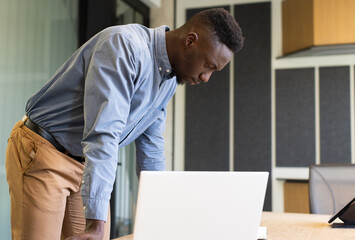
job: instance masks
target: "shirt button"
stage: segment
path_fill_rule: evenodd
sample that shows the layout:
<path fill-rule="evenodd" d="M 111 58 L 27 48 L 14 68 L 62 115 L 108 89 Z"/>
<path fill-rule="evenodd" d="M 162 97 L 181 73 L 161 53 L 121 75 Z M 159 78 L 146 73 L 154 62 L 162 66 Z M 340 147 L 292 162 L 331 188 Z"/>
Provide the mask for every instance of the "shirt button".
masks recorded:
<path fill-rule="evenodd" d="M 81 183 L 84 184 L 85 182 L 83 179 Z"/>
<path fill-rule="evenodd" d="M 169 73 L 170 71 L 170 69 L 167 69 L 166 72 Z"/>
<path fill-rule="evenodd" d="M 86 206 L 83 206 L 83 209 L 86 210 Z"/>
<path fill-rule="evenodd" d="M 157 68 L 160 70 L 158 71 L 162 71 L 162 67 Z"/>

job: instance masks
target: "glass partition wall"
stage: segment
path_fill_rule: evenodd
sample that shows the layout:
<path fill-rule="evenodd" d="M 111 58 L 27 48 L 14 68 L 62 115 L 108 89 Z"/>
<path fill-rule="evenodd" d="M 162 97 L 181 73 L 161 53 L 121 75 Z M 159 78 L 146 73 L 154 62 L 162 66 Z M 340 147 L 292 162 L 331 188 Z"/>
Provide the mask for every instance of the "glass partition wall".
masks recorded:
<path fill-rule="evenodd" d="M 10 203 L 5 171 L 5 155 L 7 139 L 14 124 L 21 119 L 24 114 L 25 105 L 29 96 L 38 90 L 78 47 L 80 43 L 80 34 L 82 26 L 80 22 L 80 14 L 84 10 L 78 8 L 83 4 L 89 4 L 94 1 L 70 0 L 54 0 L 50 1 L 42 0 L 0 0 L 0 127 L 0 225 L 1 239 L 11 240 L 10 219 Z M 135 148 L 132 144 L 119 151 L 119 157 L 116 181 L 112 195 L 111 204 L 111 238 L 121 236 L 132 232 L 133 226 L 137 193 L 138 181 L 135 171 Z M 132 23 L 138 23 L 149 26 L 149 8 L 137 0 L 115 0 L 115 17 L 110 25 L 116 25 Z"/>
<path fill-rule="evenodd" d="M 77 48 L 78 44 L 77 38 L 78 26 L 78 0 L 53 0 L 49 1 L 45 0 L 0 0 L 0 115 L 0 201 L 0 225 L 1 239 L 6 240 L 11 240 L 10 223 L 10 204 L 8 188 L 5 171 L 5 152 L 7 143 L 7 139 L 14 124 L 21 119 L 24 114 L 25 105 L 30 95 L 37 91 Z"/>

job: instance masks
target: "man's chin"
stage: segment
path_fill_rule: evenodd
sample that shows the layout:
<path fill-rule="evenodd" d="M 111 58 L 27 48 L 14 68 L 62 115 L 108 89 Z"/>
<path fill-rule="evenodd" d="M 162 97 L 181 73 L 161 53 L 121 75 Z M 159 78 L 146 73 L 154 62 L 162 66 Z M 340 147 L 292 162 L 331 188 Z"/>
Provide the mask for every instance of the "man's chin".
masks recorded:
<path fill-rule="evenodd" d="M 183 79 L 182 77 L 178 76 L 176 76 L 176 80 L 178 84 L 178 85 L 182 85 L 186 83 Z"/>

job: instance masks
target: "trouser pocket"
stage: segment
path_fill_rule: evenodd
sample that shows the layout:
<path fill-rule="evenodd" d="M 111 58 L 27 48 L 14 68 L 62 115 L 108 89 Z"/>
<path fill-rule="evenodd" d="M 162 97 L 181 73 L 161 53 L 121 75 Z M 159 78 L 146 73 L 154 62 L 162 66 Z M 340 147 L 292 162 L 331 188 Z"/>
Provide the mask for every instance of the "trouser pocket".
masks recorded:
<path fill-rule="evenodd" d="M 19 127 L 12 132 L 9 139 L 6 154 L 6 161 L 12 161 L 16 162 L 19 171 L 23 174 L 27 172 L 33 164 L 35 159 L 37 150 L 36 143 L 35 139 L 30 136 L 20 127 Z"/>

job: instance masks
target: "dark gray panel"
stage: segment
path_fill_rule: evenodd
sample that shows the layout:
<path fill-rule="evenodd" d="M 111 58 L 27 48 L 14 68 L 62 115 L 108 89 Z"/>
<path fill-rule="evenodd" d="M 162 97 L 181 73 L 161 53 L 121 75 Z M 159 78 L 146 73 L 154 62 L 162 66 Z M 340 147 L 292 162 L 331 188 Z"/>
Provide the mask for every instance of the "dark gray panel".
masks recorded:
<path fill-rule="evenodd" d="M 243 49 L 235 55 L 234 74 L 235 79 L 234 100 L 234 162 L 235 170 L 250 171 L 260 170 L 270 172 L 270 180 L 271 178 L 271 14 L 271 3 L 257 3 L 255 4 L 249 4 L 235 5 L 234 13 L 237 21 L 242 28 L 245 39 L 245 43 Z M 271 181 L 269 181 L 265 202 L 264 210 L 271 210 Z"/>
<path fill-rule="evenodd" d="M 319 69 L 320 87 L 320 146 L 321 153 L 320 155 L 321 163 L 351 163 L 351 143 L 350 110 L 350 69 L 348 65 L 343 67 L 324 67 Z"/>
<path fill-rule="evenodd" d="M 276 165 L 280 167 L 307 167 L 315 162 L 315 108 L 314 85 L 314 68 L 307 68 L 303 69 L 290 69 L 276 70 Z"/>
<path fill-rule="evenodd" d="M 213 74 L 210 80 L 207 84 L 200 84 L 196 86 L 186 86 L 186 112 L 185 143 L 185 170 L 200 170 L 209 171 L 222 170 L 229 171 L 229 87 L 230 64 L 228 64 L 221 72 L 217 72 Z M 209 8 L 201 8 L 197 9 L 187 9 L 187 19 L 199 12 Z M 225 9 L 229 10 L 229 7 L 224 6 Z"/>
<path fill-rule="evenodd" d="M 186 86 L 186 110 L 185 155 L 185 170 L 225 170 L 229 170 L 229 64 L 221 71 L 213 74 L 210 80 L 207 84 L 200 84 L 196 86 Z"/>

